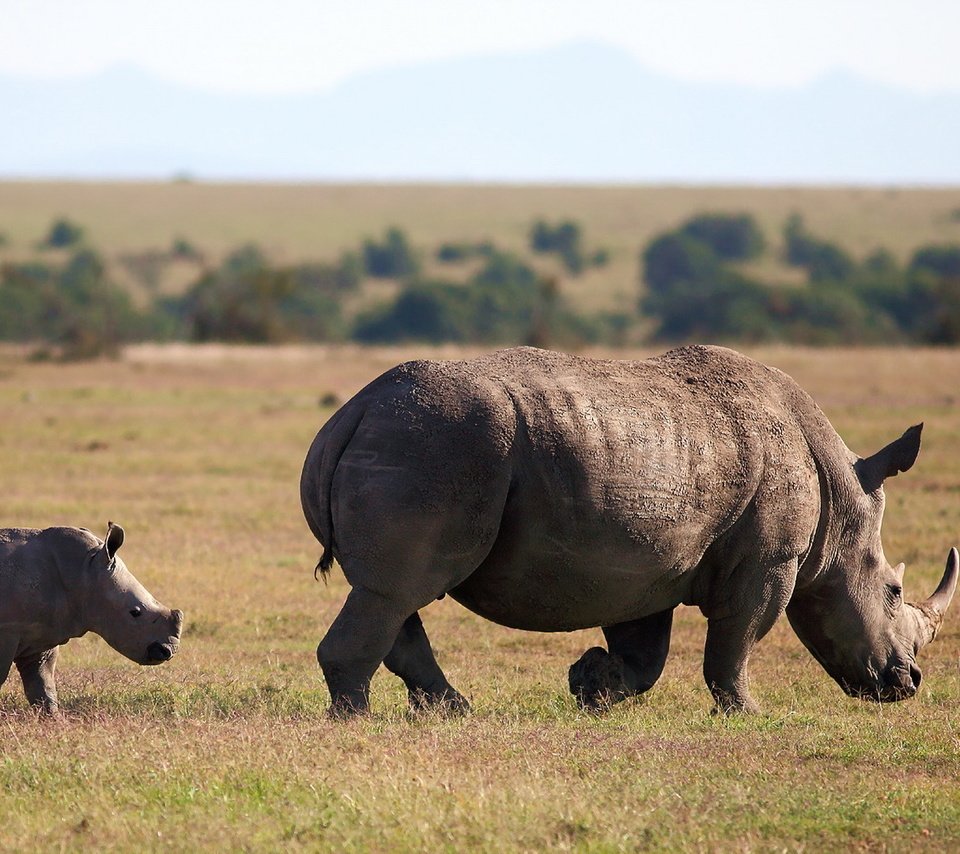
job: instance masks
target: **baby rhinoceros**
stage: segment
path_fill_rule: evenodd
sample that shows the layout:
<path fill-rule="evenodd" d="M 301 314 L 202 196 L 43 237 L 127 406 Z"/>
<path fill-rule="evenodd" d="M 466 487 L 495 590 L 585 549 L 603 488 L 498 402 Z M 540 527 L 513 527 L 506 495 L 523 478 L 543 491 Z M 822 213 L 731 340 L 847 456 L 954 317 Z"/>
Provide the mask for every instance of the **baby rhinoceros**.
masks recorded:
<path fill-rule="evenodd" d="M 178 650 L 183 619 L 182 611 L 165 608 L 142 586 L 116 554 L 124 540 L 124 530 L 110 522 L 104 542 L 85 529 L 68 527 L 37 529 L 0 529 L 0 685 L 5 681 L 12 663 L 17 663 L 27 700 L 45 714 L 57 714 L 58 705 L 55 681 L 55 669 L 60 645 L 93 630 L 116 650 L 142 666 L 167 662 Z"/>

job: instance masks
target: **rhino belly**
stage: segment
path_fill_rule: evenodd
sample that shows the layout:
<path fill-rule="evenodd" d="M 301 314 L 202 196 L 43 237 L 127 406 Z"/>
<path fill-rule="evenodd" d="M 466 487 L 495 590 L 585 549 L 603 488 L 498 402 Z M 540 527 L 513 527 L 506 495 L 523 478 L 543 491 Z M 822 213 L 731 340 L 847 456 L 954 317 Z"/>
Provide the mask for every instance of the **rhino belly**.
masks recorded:
<path fill-rule="evenodd" d="M 697 566 L 708 544 L 702 531 L 691 537 L 691 530 L 663 532 L 656 540 L 637 536 L 637 531 L 614 518 L 599 519 L 588 511 L 580 514 L 577 520 L 558 518 L 557 508 L 543 507 L 540 518 L 505 515 L 496 541 L 484 562 L 449 594 L 464 606 L 487 619 L 514 628 L 537 631 L 569 631 L 630 621 L 676 606 L 688 596 Z"/>

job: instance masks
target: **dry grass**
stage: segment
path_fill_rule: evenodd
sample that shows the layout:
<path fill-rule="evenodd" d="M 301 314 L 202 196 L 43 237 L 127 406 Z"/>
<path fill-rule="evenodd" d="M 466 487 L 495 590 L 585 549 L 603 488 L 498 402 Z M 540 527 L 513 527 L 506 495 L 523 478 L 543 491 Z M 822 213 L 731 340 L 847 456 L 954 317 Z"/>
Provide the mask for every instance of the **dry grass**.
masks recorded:
<path fill-rule="evenodd" d="M 758 648 L 753 669 L 755 693 L 766 714 L 746 719 L 713 719 L 700 672 L 705 623 L 696 610 L 680 608 L 666 672 L 653 692 L 598 719 L 580 714 L 565 689 L 566 669 L 600 633 L 540 635 L 497 628 L 444 599 L 424 611 L 425 624 L 451 681 L 472 699 L 476 712 L 463 720 L 407 719 L 401 684 L 387 673 L 375 678 L 371 719 L 336 725 L 323 717 L 327 699 L 312 652 L 347 590 L 337 572 L 328 588 L 311 578 L 318 551 L 301 518 L 296 483 L 305 449 L 332 407 L 318 403 L 327 394 L 343 400 L 384 368 L 413 355 L 456 356 L 457 350 L 321 348 L 144 347 L 132 349 L 119 361 L 64 366 L 26 362 L 14 351 L 0 351 L 0 462 L 4 475 L 0 519 L 4 525 L 79 524 L 101 530 L 110 518 L 126 526 L 126 563 L 161 600 L 188 613 L 183 650 L 168 666 L 140 670 L 92 636 L 69 643 L 61 657 L 62 722 L 39 723 L 27 710 L 14 677 L 0 691 L 0 849 L 127 850 L 438 850 L 955 850 L 960 843 L 960 610 L 922 657 L 924 688 L 912 702 L 881 707 L 848 700 L 817 666 L 782 621 Z M 923 451 L 915 469 L 889 484 L 885 544 L 889 558 L 908 562 L 907 594 L 926 595 L 939 577 L 947 547 L 956 543 L 960 490 L 960 352 L 943 350 L 767 350 L 755 354 L 789 371 L 818 399 L 852 448 L 871 452 L 918 420 L 926 421 Z"/>
<path fill-rule="evenodd" d="M 364 237 L 379 237 L 391 224 L 403 227 L 417 246 L 431 252 L 441 241 L 490 238 L 508 249 L 524 250 L 530 225 L 538 218 L 580 220 L 590 246 L 608 247 L 611 263 L 578 279 L 560 278 L 565 294 L 577 308 L 632 310 L 637 295 L 638 253 L 653 235 L 703 211 L 752 212 L 775 249 L 755 270 L 773 280 L 790 278 L 791 272 L 775 260 L 784 221 L 793 212 L 802 212 L 812 232 L 829 238 L 861 257 L 883 245 L 904 260 L 919 244 L 960 240 L 960 224 L 953 213 L 960 208 L 960 189 L 911 189 L 628 186 L 573 187 L 457 185 L 307 185 L 155 183 L 0 183 L 0 229 L 10 241 L 0 256 L 20 257 L 45 235 L 53 218 L 65 215 L 87 228 L 89 241 L 113 260 L 124 253 L 168 248 L 175 236 L 184 236 L 215 259 L 241 244 L 253 240 L 279 262 L 335 258 L 343 249 L 355 249 Z M 172 267 L 161 290 L 181 288 L 190 280 L 190 268 Z M 114 262 L 112 274 L 136 288 L 127 273 Z"/>

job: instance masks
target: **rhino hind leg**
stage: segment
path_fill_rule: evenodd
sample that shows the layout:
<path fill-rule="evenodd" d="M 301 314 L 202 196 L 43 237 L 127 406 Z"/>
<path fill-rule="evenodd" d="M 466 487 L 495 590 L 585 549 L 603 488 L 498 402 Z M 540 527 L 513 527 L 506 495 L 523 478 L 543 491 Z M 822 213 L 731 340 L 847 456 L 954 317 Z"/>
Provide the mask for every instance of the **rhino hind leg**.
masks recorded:
<path fill-rule="evenodd" d="M 14 660 L 18 643 L 18 639 L 16 637 L 0 635 L 0 687 L 4 684 Z"/>
<path fill-rule="evenodd" d="M 644 693 L 654 685 L 661 675 L 669 650 L 673 611 L 669 609 L 641 619 L 602 628 L 610 651 L 597 647 L 589 649 L 570 669 L 568 676 L 570 690 L 581 708 L 593 711 L 603 710 L 629 697 Z"/>
<path fill-rule="evenodd" d="M 339 614 L 317 648 L 317 658 L 329 690 L 332 703 L 328 714 L 335 718 L 344 718 L 368 711 L 370 679 L 391 649 L 409 613 L 403 606 L 386 597 L 359 587 L 354 587 L 350 592 Z"/>
<path fill-rule="evenodd" d="M 412 711 L 436 710 L 455 714 L 470 711 L 469 703 L 447 680 L 436 660 L 418 613 L 414 613 L 405 620 L 390 651 L 383 662 L 388 669 L 402 679 L 408 690 L 409 703 Z"/>
<path fill-rule="evenodd" d="M 59 710 L 55 679 L 55 670 L 60 647 L 54 647 L 41 653 L 23 658 L 16 659 L 16 664 L 22 680 L 25 695 L 29 703 L 43 715 L 56 716 Z"/>

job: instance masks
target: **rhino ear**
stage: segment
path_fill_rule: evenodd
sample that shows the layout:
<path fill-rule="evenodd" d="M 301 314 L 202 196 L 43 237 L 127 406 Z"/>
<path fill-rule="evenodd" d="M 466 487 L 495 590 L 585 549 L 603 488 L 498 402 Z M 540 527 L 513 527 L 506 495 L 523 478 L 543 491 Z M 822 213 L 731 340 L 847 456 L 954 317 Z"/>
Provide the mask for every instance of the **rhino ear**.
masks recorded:
<path fill-rule="evenodd" d="M 122 527 L 111 522 L 108 522 L 108 528 L 104 543 L 104 548 L 108 561 L 113 562 L 116 553 L 122 545 L 124 540 L 124 531 Z"/>
<path fill-rule="evenodd" d="M 894 476 L 911 468 L 919 454 L 923 423 L 911 427 L 899 438 L 871 456 L 857 461 L 855 470 L 865 492 L 870 493 L 878 489 L 886 478 Z"/>

